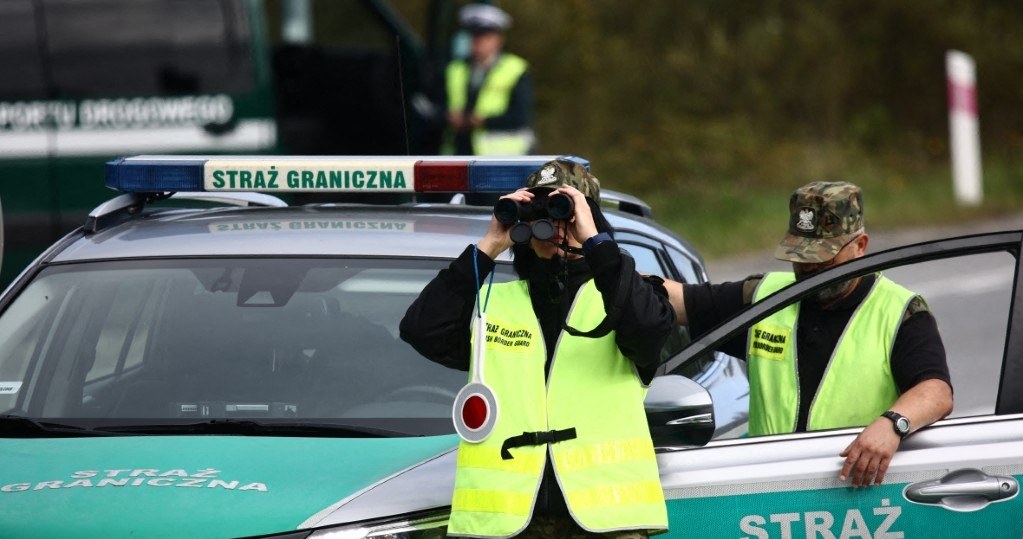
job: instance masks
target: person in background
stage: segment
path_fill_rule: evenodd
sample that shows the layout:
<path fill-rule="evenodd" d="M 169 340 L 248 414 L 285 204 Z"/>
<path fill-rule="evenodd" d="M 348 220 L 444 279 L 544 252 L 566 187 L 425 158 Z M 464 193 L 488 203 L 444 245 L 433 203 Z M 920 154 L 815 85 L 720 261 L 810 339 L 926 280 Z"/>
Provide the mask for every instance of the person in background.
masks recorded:
<path fill-rule="evenodd" d="M 641 276 L 613 238 L 613 230 L 599 209 L 599 182 L 580 163 L 555 159 L 530 175 L 526 188 L 502 197 L 537 210 L 527 219 L 510 226 L 492 216 L 486 234 L 428 283 L 400 323 L 400 336 L 429 360 L 460 370 L 475 368 L 471 360 L 470 322 L 478 303 L 487 320 L 486 381 L 496 395 L 499 414 L 490 436 L 477 443 L 461 441 L 448 532 L 452 536 L 544 538 L 610 537 L 636 539 L 667 530 L 667 515 L 656 459 L 643 405 L 646 389 L 661 361 L 661 349 L 675 326 L 674 314 L 661 278 Z M 555 232 L 547 239 L 536 238 L 538 226 L 554 212 L 541 209 L 554 196 L 570 197 L 573 213 L 553 221 Z M 497 257 L 512 248 L 518 280 L 487 285 L 485 280 L 494 270 Z M 508 231 L 529 222 L 533 236 L 515 244 Z"/>
<path fill-rule="evenodd" d="M 749 435 L 763 435 L 858 426 L 866 426 L 840 455 L 846 458 L 839 479 L 851 479 L 853 487 L 880 484 L 901 441 L 909 434 L 950 414 L 953 405 L 952 388 L 944 349 L 936 322 L 923 298 L 877 273 L 834 284 L 752 326 L 746 338 L 726 344 L 725 352 L 747 360 L 750 388 Z M 687 325 L 694 339 L 735 313 L 785 287 L 825 269 L 865 255 L 869 237 L 864 228 L 862 191 L 858 186 L 843 182 L 814 182 L 797 189 L 790 198 L 788 232 L 775 251 L 775 258 L 792 262 L 793 271 L 752 276 L 741 282 L 690 285 L 665 280 L 679 325 Z"/>
<path fill-rule="evenodd" d="M 528 63 L 523 58 L 504 51 L 505 33 L 511 25 L 511 17 L 498 7 L 487 4 L 468 4 L 459 11 L 459 23 L 471 36 L 471 49 L 468 58 L 451 60 L 445 71 L 444 95 L 441 102 L 446 105 L 446 128 L 440 153 L 451 155 L 522 155 L 530 153 L 535 143 L 531 120 L 533 102 L 532 83 Z"/>

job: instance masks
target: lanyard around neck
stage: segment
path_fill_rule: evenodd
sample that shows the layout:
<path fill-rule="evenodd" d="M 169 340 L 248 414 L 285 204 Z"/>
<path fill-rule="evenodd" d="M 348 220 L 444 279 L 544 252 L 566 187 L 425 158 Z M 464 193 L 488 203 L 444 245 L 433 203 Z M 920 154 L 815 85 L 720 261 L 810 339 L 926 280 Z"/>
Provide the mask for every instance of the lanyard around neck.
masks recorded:
<path fill-rule="evenodd" d="M 489 302 L 490 293 L 492 286 L 496 267 L 490 273 L 487 293 L 481 308 L 480 301 L 480 293 L 479 291 L 481 287 L 478 264 L 478 247 L 473 243 L 473 259 L 474 273 L 477 290 L 476 298 L 477 310 L 477 317 L 481 317 L 485 312 Z"/>

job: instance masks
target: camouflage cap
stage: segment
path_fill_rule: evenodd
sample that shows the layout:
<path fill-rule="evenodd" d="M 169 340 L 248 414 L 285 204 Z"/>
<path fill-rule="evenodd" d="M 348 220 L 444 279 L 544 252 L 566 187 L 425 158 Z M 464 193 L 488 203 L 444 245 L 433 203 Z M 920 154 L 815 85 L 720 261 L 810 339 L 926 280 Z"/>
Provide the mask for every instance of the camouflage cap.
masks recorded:
<path fill-rule="evenodd" d="M 848 242 L 864 231 L 862 190 L 854 184 L 843 182 L 813 182 L 797 189 L 792 195 L 789 202 L 790 220 L 787 234 L 777 247 L 774 255 L 777 259 L 802 263 L 820 263 L 832 260 Z"/>
<path fill-rule="evenodd" d="M 576 188 L 585 196 L 598 203 L 600 202 L 600 187 L 599 180 L 595 177 L 580 163 L 566 159 L 556 159 L 545 164 L 535 171 L 527 178 L 526 185 L 529 188 L 545 187 L 554 188 L 567 184 Z"/>

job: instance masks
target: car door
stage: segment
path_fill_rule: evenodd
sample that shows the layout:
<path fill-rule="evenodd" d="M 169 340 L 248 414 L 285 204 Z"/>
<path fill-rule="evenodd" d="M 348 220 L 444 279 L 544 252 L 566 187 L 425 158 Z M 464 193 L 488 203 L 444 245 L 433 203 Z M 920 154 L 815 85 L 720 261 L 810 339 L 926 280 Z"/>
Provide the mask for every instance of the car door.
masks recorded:
<path fill-rule="evenodd" d="M 856 428 L 756 437 L 718 438 L 699 448 L 661 448 L 659 463 L 670 516 L 671 537 L 871 539 L 962 537 L 1019 539 L 1023 534 L 1023 501 L 1018 493 L 1023 470 L 1023 285 L 1019 278 L 1022 232 L 1003 232 L 929 242 L 886 251 L 840 265 L 772 295 L 701 337 L 665 365 L 668 372 L 676 372 L 729 339 L 744 335 L 752 323 L 829 284 L 879 271 L 925 297 L 936 318 L 946 351 L 955 395 L 955 410 L 949 417 L 904 439 L 881 485 L 853 488 L 837 478 L 844 461 L 839 455 L 861 430 Z"/>

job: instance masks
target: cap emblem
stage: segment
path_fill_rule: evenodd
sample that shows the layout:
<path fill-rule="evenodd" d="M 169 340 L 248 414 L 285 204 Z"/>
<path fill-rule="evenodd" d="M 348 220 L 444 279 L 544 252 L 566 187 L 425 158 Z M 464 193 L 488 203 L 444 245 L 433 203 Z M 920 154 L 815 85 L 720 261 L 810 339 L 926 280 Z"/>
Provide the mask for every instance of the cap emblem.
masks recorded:
<path fill-rule="evenodd" d="M 814 223 L 815 217 L 814 210 L 811 208 L 802 208 L 798 214 L 798 220 L 795 226 L 799 230 L 805 232 L 812 232 L 816 228 Z"/>
<path fill-rule="evenodd" d="M 541 175 L 540 180 L 536 182 L 536 186 L 542 186 L 556 182 L 557 178 L 555 174 L 555 166 L 546 166 L 541 171 Z"/>

